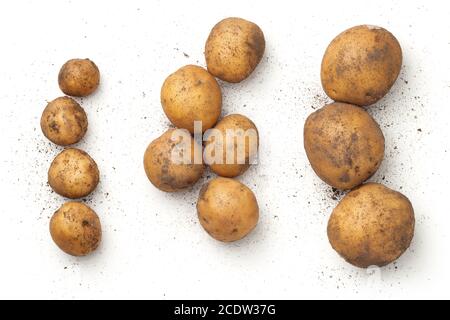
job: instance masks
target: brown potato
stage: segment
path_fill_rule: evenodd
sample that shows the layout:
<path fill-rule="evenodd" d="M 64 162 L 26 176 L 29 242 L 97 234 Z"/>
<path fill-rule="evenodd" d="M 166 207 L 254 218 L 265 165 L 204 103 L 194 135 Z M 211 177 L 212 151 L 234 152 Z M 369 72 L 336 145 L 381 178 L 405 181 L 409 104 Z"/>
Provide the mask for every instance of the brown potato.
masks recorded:
<path fill-rule="evenodd" d="M 382 267 L 398 259 L 409 247 L 414 234 L 415 221 L 413 208 L 409 200 L 403 195 L 380 184 L 368 183 L 348 193 L 333 211 L 328 224 L 328 237 L 333 248 L 348 262 L 358 267 L 365 268 L 374 265 Z"/>
<path fill-rule="evenodd" d="M 377 171 L 384 157 L 384 136 L 379 126 L 373 118 L 362 108 L 352 105 L 340 103 L 332 103 L 314 112 L 307 118 L 304 128 L 304 145 L 307 156 L 313 169 L 320 178 L 331 186 L 340 189 L 350 189 L 359 185 L 369 178 Z"/>
<path fill-rule="evenodd" d="M 61 152 L 53 161 L 48 172 L 48 182 L 52 189 L 57 193 L 65 197 L 73 199 L 81 198 L 87 196 L 95 189 L 99 182 L 99 171 L 96 163 L 87 153 L 81 150 L 73 148 L 68 148 Z"/>
<path fill-rule="evenodd" d="M 217 177 L 203 186 L 200 193 L 197 205 L 198 217 L 202 226 L 211 236 L 217 240 L 225 242 L 230 242 L 240 240 L 250 233 L 256 227 L 259 217 L 259 209 L 257 201 L 252 191 L 245 185 L 233 179 Z"/>
<path fill-rule="evenodd" d="M 148 178 L 153 185 L 159 189 L 166 192 L 174 192 L 188 187 L 196 183 L 202 176 L 204 169 L 202 162 L 202 147 L 198 144 L 195 141 L 187 131 L 176 129 L 170 129 L 162 135 L 150 143 L 144 154 L 144 168 Z M 185 162 L 179 160 L 183 160 L 184 158 Z"/>
<path fill-rule="evenodd" d="M 232 114 L 223 118 L 215 127 L 221 135 L 221 139 L 217 139 L 212 136 L 205 145 L 205 160 L 215 174 L 225 177 L 235 177 L 244 173 L 249 167 L 254 157 L 256 156 L 259 142 L 258 133 L 256 126 L 249 118 L 239 114 Z M 214 157 L 219 156 L 213 149 L 220 149 L 223 156 L 218 158 L 219 162 L 214 162 Z M 227 157 L 230 158 L 231 162 L 227 162 Z M 211 133 L 218 132 L 213 130 Z M 228 131 L 228 140 L 227 138 Z"/>
<path fill-rule="evenodd" d="M 385 29 L 378 27 L 364 25 L 351 28 L 338 35 L 329 45 L 322 60 L 321 77 L 323 87 L 328 96 L 334 100 L 364 106 L 373 104 L 385 96 L 398 77 L 402 64 L 402 51 L 399 43 L 395 37 Z"/>
<path fill-rule="evenodd" d="M 71 96 L 82 97 L 90 95 L 96 90 L 99 85 L 100 79 L 100 75 L 99 70 L 95 63 L 88 59 L 72 59 L 65 63 L 60 70 L 58 77 L 59 87 L 64 93 Z"/>
<path fill-rule="evenodd" d="M 68 97 L 60 97 L 48 103 L 42 114 L 40 123 L 43 134 L 51 141 L 56 144 L 63 146 L 74 144 L 80 141 L 86 133 L 88 126 L 88 121 L 87 116 L 83 108 L 74 100 Z"/>
<path fill-rule="evenodd" d="M 247 78 L 254 70 L 261 60 L 265 50 L 265 39 L 262 30 L 255 23 L 239 18 L 226 18 L 215 25 L 211 31 L 206 43 L 205 50 L 205 55 L 208 71 L 216 77 L 222 80 L 234 83 L 240 82 Z"/>
<path fill-rule="evenodd" d="M 66 253 L 75 256 L 84 256 L 90 253 L 96 249 L 100 243 L 102 234 L 100 221 L 96 213 L 85 204 L 78 202 L 68 202 L 63 204 L 60 209 L 56 211 L 50 221 L 50 233 L 53 240 L 60 249 Z"/>
<path fill-rule="evenodd" d="M 221 90 L 215 78 L 204 69 L 198 66 L 188 65 L 179 69 L 168 77 L 163 84 L 161 91 L 161 102 L 165 113 L 169 119 L 176 127 L 186 129 L 194 134 L 194 121 L 202 121 L 202 132 L 214 126 L 220 116 L 222 107 L 222 97 Z"/>

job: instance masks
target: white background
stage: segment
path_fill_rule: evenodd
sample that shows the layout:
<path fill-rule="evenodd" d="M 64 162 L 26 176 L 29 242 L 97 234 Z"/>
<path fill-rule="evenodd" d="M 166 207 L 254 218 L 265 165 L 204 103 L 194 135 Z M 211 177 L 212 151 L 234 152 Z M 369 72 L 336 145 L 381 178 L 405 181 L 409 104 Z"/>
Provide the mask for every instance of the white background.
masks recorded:
<path fill-rule="evenodd" d="M 449 210 L 450 10 L 443 1 L 308 1 L 227 1 L 10 1 L 0 3 L 0 143 L 1 147 L 0 170 L 0 298 L 386 298 L 449 298 Z M 368 110 L 380 123 L 386 138 L 386 157 L 378 173 L 371 179 L 401 191 L 411 199 L 416 212 L 416 234 L 411 247 L 396 263 L 382 269 L 369 272 L 349 266 L 330 247 L 326 234 L 327 219 L 337 202 L 332 190 L 315 176 L 304 153 L 302 132 L 305 119 L 314 110 L 329 101 L 320 85 L 320 63 L 324 50 L 333 37 L 347 28 L 359 24 L 376 24 L 389 29 L 400 41 L 404 54 L 404 64 L 399 78 L 389 95 Z M 239 179 L 254 190 L 261 208 L 259 226 L 249 237 L 235 244 L 222 244 L 211 239 L 197 222 L 195 206 L 199 188 L 212 174 L 208 173 L 193 189 L 174 194 L 165 194 L 154 188 L 143 173 L 142 157 L 147 144 L 166 130 L 169 124 L 160 107 L 159 92 L 165 76 L 186 64 L 205 65 L 203 53 L 204 43 L 213 25 L 227 16 L 238 16 L 257 22 L 265 33 L 267 47 L 263 61 L 249 79 L 239 84 L 222 84 L 224 103 L 223 114 L 237 112 L 247 115 L 257 124 L 261 139 L 260 162 Z M 61 149 L 47 141 L 40 132 L 39 119 L 46 102 L 62 95 L 57 84 L 58 69 L 69 58 L 88 58 L 96 62 L 102 73 L 101 87 L 94 95 L 79 100 L 89 116 L 89 132 L 78 146 L 91 154 L 101 169 L 101 185 L 86 201 L 101 217 L 104 235 L 100 249 L 90 257 L 76 258 L 64 254 L 53 244 L 48 231 L 49 216 L 65 201 L 48 187 L 46 175 L 50 162 Z"/>

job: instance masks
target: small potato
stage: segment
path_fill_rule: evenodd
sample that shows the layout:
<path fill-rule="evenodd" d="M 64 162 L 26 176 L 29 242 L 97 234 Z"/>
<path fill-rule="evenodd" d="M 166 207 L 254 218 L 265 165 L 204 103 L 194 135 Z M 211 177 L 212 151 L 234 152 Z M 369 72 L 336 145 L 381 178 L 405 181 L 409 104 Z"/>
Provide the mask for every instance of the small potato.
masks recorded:
<path fill-rule="evenodd" d="M 60 249 L 66 253 L 75 256 L 84 256 L 94 251 L 100 243 L 102 234 L 100 221 L 96 213 L 85 204 L 78 202 L 68 202 L 63 204 L 60 209 L 56 211 L 50 221 L 50 233 L 53 240 Z"/>
<path fill-rule="evenodd" d="M 332 103 L 311 114 L 307 119 L 304 128 L 304 145 L 307 156 L 313 169 L 320 178 L 331 186 L 340 189 L 350 189 L 359 185 L 369 178 L 377 171 L 384 157 L 384 136 L 379 126 L 373 118 L 362 108 L 352 105 L 340 103 Z"/>
<path fill-rule="evenodd" d="M 368 183 L 348 193 L 333 211 L 328 224 L 328 238 L 333 248 L 348 262 L 358 267 L 365 268 L 374 265 L 382 267 L 398 259 L 410 245 L 414 234 L 415 221 L 413 208 L 409 200 L 403 195 L 380 184 Z"/>
<path fill-rule="evenodd" d="M 226 18 L 215 25 L 211 31 L 206 43 L 205 50 L 205 56 L 208 70 L 211 74 L 220 79 L 228 82 L 237 83 L 242 81 L 248 77 L 254 70 L 261 60 L 265 50 L 265 40 L 263 32 L 255 23 L 239 18 Z"/>
<path fill-rule="evenodd" d="M 199 220 L 202 226 L 211 236 L 217 240 L 225 242 L 230 242 L 240 240 L 250 233 L 256 227 L 259 217 L 259 209 L 257 201 L 252 191 L 245 185 L 233 179 L 217 177 L 202 187 L 197 204 L 197 208 Z"/>
<path fill-rule="evenodd" d="M 205 160 L 215 174 L 225 177 L 235 177 L 244 173 L 249 167 L 253 159 L 257 153 L 259 141 L 257 128 L 253 122 L 245 116 L 238 114 L 232 114 L 223 118 L 215 127 L 216 130 L 211 130 L 211 135 L 205 146 Z M 219 137 L 214 137 L 213 134 L 219 134 Z M 214 161 L 217 155 L 219 161 Z M 220 158 L 220 152 L 222 155 Z"/>
<path fill-rule="evenodd" d="M 323 87 L 328 96 L 336 101 L 365 106 L 373 104 L 385 96 L 398 77 L 402 64 L 402 51 L 399 43 L 395 37 L 385 29 L 373 26 L 364 25 L 351 28 L 338 35 L 329 45 L 322 60 L 321 77 Z"/>
<path fill-rule="evenodd" d="M 40 123 L 43 134 L 52 142 L 58 145 L 65 146 L 77 143 L 82 139 L 86 132 L 88 127 L 88 121 L 87 116 L 83 108 L 74 100 L 68 97 L 60 97 L 48 103 L 43 112 Z"/>
<path fill-rule="evenodd" d="M 163 191 L 168 192 L 174 192 L 188 187 L 196 183 L 202 176 L 204 169 L 202 162 L 202 149 L 201 145 L 197 144 L 188 131 L 177 129 L 170 129 L 155 140 L 150 143 L 144 154 L 144 167 L 147 177 L 154 186 Z"/>
<path fill-rule="evenodd" d="M 203 132 L 212 127 L 217 121 L 221 113 L 222 105 L 222 99 L 221 90 L 215 78 L 204 69 L 198 66 L 188 65 L 179 69 L 168 77 L 163 84 L 161 91 L 161 102 L 165 113 L 169 119 L 176 127 L 186 129 L 194 134 L 194 121 L 201 121 L 202 131 Z"/>
<path fill-rule="evenodd" d="M 90 194 L 95 189 L 99 182 L 99 171 L 96 163 L 87 153 L 81 150 L 73 148 L 68 148 L 55 157 L 48 171 L 48 182 L 52 189 L 57 193 L 65 197 L 72 199 L 82 198 Z"/>
<path fill-rule="evenodd" d="M 58 77 L 59 86 L 62 91 L 69 96 L 84 97 L 93 93 L 99 85 L 100 79 L 100 75 L 99 70 L 95 63 L 88 59 L 72 59 L 65 63 L 60 70 Z"/>

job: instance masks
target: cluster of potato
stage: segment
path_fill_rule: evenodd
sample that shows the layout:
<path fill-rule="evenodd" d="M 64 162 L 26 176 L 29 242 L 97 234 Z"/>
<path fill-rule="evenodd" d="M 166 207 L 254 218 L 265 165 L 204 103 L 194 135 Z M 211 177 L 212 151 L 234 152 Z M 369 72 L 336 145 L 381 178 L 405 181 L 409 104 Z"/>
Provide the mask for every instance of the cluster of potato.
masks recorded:
<path fill-rule="evenodd" d="M 220 176 L 207 183 L 201 190 L 197 205 L 198 217 L 203 228 L 215 239 L 226 242 L 235 241 L 243 238 L 255 228 L 259 217 L 259 208 L 254 194 L 248 187 L 233 178 L 242 174 L 248 169 L 256 152 L 255 148 L 250 147 L 250 138 L 246 137 L 245 141 L 221 144 L 213 138 L 204 144 L 191 137 L 195 133 L 203 133 L 209 129 L 214 128 L 225 138 L 228 130 L 243 130 L 252 129 L 256 134 L 256 144 L 258 144 L 257 128 L 251 120 L 241 114 L 233 114 L 226 116 L 219 121 L 222 109 L 222 96 L 221 89 L 215 77 L 224 81 L 236 83 L 245 79 L 251 74 L 263 57 L 265 46 L 264 36 L 260 28 L 252 22 L 238 18 L 227 18 L 215 25 L 206 41 L 205 52 L 207 70 L 199 66 L 189 65 L 182 67 L 166 78 L 161 88 L 161 102 L 164 112 L 176 129 L 172 128 L 150 143 L 144 154 L 144 167 L 148 178 L 155 187 L 166 192 L 174 192 L 192 186 L 201 178 L 205 168 L 205 162 L 209 164 L 212 171 Z M 245 163 L 212 163 L 203 158 L 203 148 L 222 148 L 224 158 L 236 158 L 238 149 L 244 149 Z M 188 163 L 175 161 L 173 155 L 185 152 L 191 150 L 189 155 L 181 154 L 189 159 Z M 202 124 L 201 128 L 195 128 L 198 121 Z M 180 133 L 180 129 L 185 129 L 185 134 Z"/>
<path fill-rule="evenodd" d="M 372 183 L 362 184 L 377 171 L 384 157 L 385 139 L 378 124 L 363 107 L 372 105 L 386 95 L 398 77 L 402 63 L 402 51 L 398 41 L 389 31 L 379 27 L 364 25 L 351 28 L 338 35 L 329 45 L 323 57 L 321 68 L 321 81 L 326 94 L 336 102 L 325 106 L 313 113 L 307 118 L 304 128 L 304 145 L 307 156 L 315 173 L 325 182 L 335 188 L 345 190 L 352 189 L 341 201 L 333 211 L 328 224 L 328 238 L 333 248 L 348 262 L 359 267 L 366 268 L 372 265 L 383 266 L 395 261 L 409 246 L 413 237 L 415 220 L 413 208 L 409 200 L 403 195 L 380 184 Z"/>
<path fill-rule="evenodd" d="M 83 97 L 88 96 L 96 90 L 100 81 L 100 74 L 96 64 L 88 59 L 73 59 L 68 61 L 62 66 L 58 77 L 59 87 L 67 96 L 60 97 L 48 103 L 42 114 L 40 123 L 43 134 L 52 142 L 58 145 L 66 147 L 78 143 L 84 136 L 88 127 L 88 120 L 85 111 L 74 99 L 68 96 Z M 87 255 L 97 248 L 101 239 L 101 225 L 97 214 L 85 204 L 80 202 L 70 201 L 65 203 L 55 212 L 50 221 L 50 235 L 59 248 L 70 255 L 79 256 Z M 99 182 L 99 172 L 96 162 L 85 152 L 79 149 L 69 147 L 57 155 L 51 164 L 48 173 L 48 183 L 55 192 L 64 197 L 71 199 L 78 199 L 89 195 L 97 186 Z"/>

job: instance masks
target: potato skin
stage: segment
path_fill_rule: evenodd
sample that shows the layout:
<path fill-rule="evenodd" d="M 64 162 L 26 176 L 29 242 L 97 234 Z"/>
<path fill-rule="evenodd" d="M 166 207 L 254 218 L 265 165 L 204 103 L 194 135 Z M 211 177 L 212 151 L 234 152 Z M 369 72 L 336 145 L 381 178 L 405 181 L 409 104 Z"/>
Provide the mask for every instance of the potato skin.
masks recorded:
<path fill-rule="evenodd" d="M 100 73 L 98 68 L 94 62 L 88 59 L 71 59 L 64 64 L 60 70 L 58 77 L 59 88 L 67 95 L 71 96 L 82 97 L 90 95 L 98 88 L 100 81 Z"/>
<path fill-rule="evenodd" d="M 328 238 L 333 248 L 348 262 L 358 267 L 366 268 L 372 265 L 382 267 L 398 259 L 410 245 L 414 234 L 415 221 L 413 208 L 409 200 L 403 195 L 380 184 L 369 183 L 363 185 L 347 194 L 333 211 L 328 224 Z"/>
<path fill-rule="evenodd" d="M 239 18 L 230 17 L 223 20 L 216 24 L 211 31 L 205 46 L 205 55 L 208 71 L 216 77 L 227 82 L 236 83 L 243 81 L 252 73 L 263 57 L 265 49 L 265 40 L 263 32 L 255 23 Z"/>
<path fill-rule="evenodd" d="M 176 129 L 169 129 L 162 135 L 150 143 L 144 154 L 144 168 L 147 176 L 151 183 L 157 188 L 166 192 L 174 192 L 188 187 L 196 183 L 201 177 L 204 171 L 204 167 L 202 163 L 201 146 L 194 147 L 196 143 L 193 138 L 189 135 L 191 147 L 191 164 L 175 163 L 171 156 L 174 149 L 175 148 L 184 146 L 181 138 L 173 137 L 172 135 Z M 200 163 L 194 163 L 196 151 L 197 150 Z"/>
<path fill-rule="evenodd" d="M 244 173 L 250 166 L 250 159 L 256 155 L 257 150 L 251 148 L 251 135 L 244 139 L 244 144 L 240 146 L 245 151 L 245 163 L 239 164 L 237 160 L 238 145 L 240 141 L 237 139 L 228 143 L 225 143 L 227 130 L 254 130 L 256 133 L 256 148 L 258 147 L 259 143 L 258 131 L 254 123 L 248 118 L 239 114 L 232 114 L 225 117 L 216 124 L 215 129 L 221 131 L 223 142 L 222 146 L 223 154 L 223 158 L 222 163 L 213 163 L 209 164 L 212 171 L 220 176 L 227 177 L 235 177 Z M 234 154 L 234 164 L 226 164 L 226 158 L 228 153 Z M 211 147 L 214 148 L 217 142 L 213 140 L 206 143 L 205 148 Z"/>
<path fill-rule="evenodd" d="M 99 182 L 99 171 L 96 163 L 87 153 L 79 149 L 73 148 L 67 148 L 54 158 L 48 172 L 48 182 L 52 189 L 57 193 L 65 197 L 72 199 L 76 199 L 84 197 L 90 194 L 97 186 Z"/>
<path fill-rule="evenodd" d="M 231 242 L 239 240 L 243 238 L 253 230 L 257 224 L 259 217 L 259 209 L 257 201 L 252 191 L 245 185 L 233 179 L 218 177 L 203 186 L 200 192 L 197 207 L 199 221 L 208 234 L 215 239 L 224 242 Z"/>
<path fill-rule="evenodd" d="M 87 116 L 83 108 L 74 100 L 68 97 L 60 97 L 48 103 L 42 114 L 40 123 L 43 134 L 52 142 L 58 145 L 65 146 L 77 143 L 84 137 L 88 127 L 88 121 Z"/>
<path fill-rule="evenodd" d="M 50 221 L 50 233 L 53 240 L 60 249 L 69 255 L 78 256 L 86 256 L 97 248 L 101 240 L 102 234 L 100 221 L 96 213 L 85 204 L 78 202 L 68 202 L 64 204 L 55 212 Z"/>
<path fill-rule="evenodd" d="M 378 27 L 363 25 L 348 29 L 336 37 L 327 48 L 322 61 L 321 72 L 322 86 L 329 97 L 336 101 L 349 103 L 362 106 L 367 106 L 375 103 L 386 95 L 398 77 L 402 64 L 402 51 L 399 42 L 388 30 Z"/>
<path fill-rule="evenodd" d="M 377 171 L 384 157 L 384 136 L 379 126 L 373 118 L 362 108 L 352 105 L 341 103 L 332 103 L 314 112 L 307 118 L 304 128 L 304 145 L 307 156 L 315 173 L 328 184 L 339 189 L 350 189 L 359 185 L 369 178 Z"/>
<path fill-rule="evenodd" d="M 202 121 L 202 132 L 214 126 L 220 116 L 222 108 L 222 97 L 221 90 L 215 78 L 203 68 L 195 65 L 188 65 L 179 69 L 168 77 L 164 82 L 161 91 L 161 101 L 163 109 L 169 119 L 176 127 L 186 129 L 194 134 L 194 121 Z"/>

